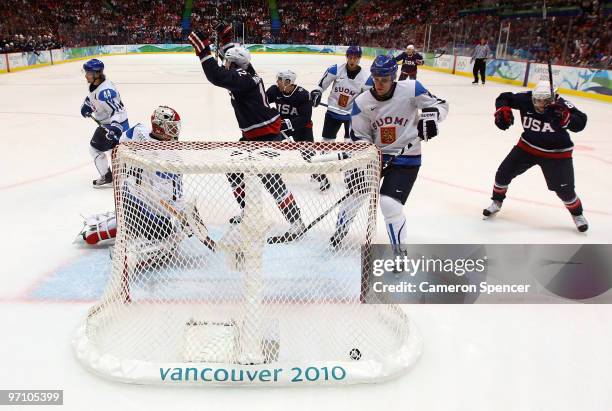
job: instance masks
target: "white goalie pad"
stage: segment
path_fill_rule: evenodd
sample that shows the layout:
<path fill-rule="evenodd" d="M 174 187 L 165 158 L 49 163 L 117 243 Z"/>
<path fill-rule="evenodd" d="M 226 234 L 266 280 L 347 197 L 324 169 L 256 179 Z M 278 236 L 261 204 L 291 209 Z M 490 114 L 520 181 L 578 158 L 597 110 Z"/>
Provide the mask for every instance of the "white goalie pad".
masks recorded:
<path fill-rule="evenodd" d="M 96 214 L 84 218 L 84 226 L 73 242 L 79 244 L 83 244 L 92 246 L 97 245 L 101 246 L 114 244 L 117 231 L 117 226 L 115 213 L 111 211 L 106 213 Z"/>

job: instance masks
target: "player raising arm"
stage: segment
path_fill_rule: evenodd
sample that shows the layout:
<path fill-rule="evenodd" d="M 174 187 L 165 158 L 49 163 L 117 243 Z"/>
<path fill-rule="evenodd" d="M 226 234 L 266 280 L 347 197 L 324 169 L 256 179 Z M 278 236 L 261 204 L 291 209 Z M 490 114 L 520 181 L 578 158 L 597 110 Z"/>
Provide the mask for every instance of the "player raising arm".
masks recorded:
<path fill-rule="evenodd" d="M 279 141 L 283 140 L 280 133 L 289 127 L 287 122 L 282 122 L 278 111 L 268 104 L 264 85 L 251 63 L 251 56 L 248 50 L 241 46 L 227 43 L 231 37 L 228 30 L 223 29 L 220 43 L 221 56 L 224 62 L 223 68 L 219 66 L 211 53 L 209 35 L 193 32 L 189 36 L 189 40 L 200 60 L 204 72 L 207 78 L 213 85 L 227 89 L 231 96 L 231 101 L 242 135 L 241 141 Z M 266 189 L 274 198 L 278 207 L 290 226 L 289 230 L 286 234 L 287 238 L 297 239 L 303 234 L 305 226 L 302 220 L 300 210 L 293 196 L 280 176 L 276 174 L 261 175 L 262 181 Z M 227 174 L 235 198 L 242 211 L 245 206 L 245 198 L 244 175 L 239 173 Z M 237 224 L 241 222 L 241 215 L 231 219 L 231 223 Z"/>
<path fill-rule="evenodd" d="M 398 68 L 395 58 L 391 55 L 378 55 L 369 69 L 374 81 L 374 88 L 356 98 L 352 111 L 352 138 L 373 143 L 382 150 L 384 166 L 380 191 L 380 205 L 391 244 L 399 251 L 406 242 L 407 230 L 405 226 L 406 220 L 403 208 L 417 177 L 421 164 L 421 141 L 426 141 L 438 135 L 438 123 L 446 118 L 448 111 L 448 103 L 430 93 L 420 82 L 412 80 L 395 82 Z M 346 201 L 341 208 L 338 219 L 336 231 L 331 240 L 331 245 L 335 248 L 346 235 L 357 210 L 355 203 L 360 201 L 359 178 L 349 172 L 346 179 L 349 191 L 354 193 L 353 198 Z"/>
<path fill-rule="evenodd" d="M 556 95 L 551 95 L 551 87 L 549 81 L 540 81 L 532 91 L 517 93 L 506 92 L 500 94 L 496 100 L 495 125 L 502 130 L 507 130 L 514 122 L 513 109 L 519 110 L 521 116 L 523 131 L 518 142 L 502 162 L 496 172 L 491 205 L 482 211 L 485 217 L 493 216 L 500 211 L 511 181 L 516 177 L 536 165 L 540 167 L 545 178 L 548 189 L 555 192 L 570 213 L 577 228 L 581 232 L 587 231 L 588 223 L 584 215 L 581 201 L 575 192 L 572 154 L 574 145 L 567 130 L 578 133 L 586 127 L 587 116 L 568 101 Z"/>

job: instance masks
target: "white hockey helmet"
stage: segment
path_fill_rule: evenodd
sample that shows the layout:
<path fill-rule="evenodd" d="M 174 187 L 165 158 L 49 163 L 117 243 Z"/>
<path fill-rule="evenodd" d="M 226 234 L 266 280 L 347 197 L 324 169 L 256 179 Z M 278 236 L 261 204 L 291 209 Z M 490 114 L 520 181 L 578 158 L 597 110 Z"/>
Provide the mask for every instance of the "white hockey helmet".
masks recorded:
<path fill-rule="evenodd" d="M 411 51 L 415 51 L 415 49 L 414 45 L 411 44 L 406 47 L 407 52 L 408 50 Z"/>
<path fill-rule="evenodd" d="M 277 80 L 282 80 L 284 84 L 285 80 L 289 80 L 289 84 L 295 84 L 296 79 L 297 75 L 293 70 L 289 69 L 281 69 L 277 74 Z"/>
<path fill-rule="evenodd" d="M 151 116 L 152 129 L 152 133 L 164 140 L 178 140 L 181 127 L 181 120 L 179 114 L 173 109 L 167 106 L 160 106 L 156 108 Z"/>
<path fill-rule="evenodd" d="M 542 80 L 537 83 L 532 92 L 532 101 L 537 112 L 541 112 L 550 104 L 554 101 L 554 97 L 551 93 L 551 88 L 549 80 Z M 557 89 L 553 86 L 553 93 L 556 94 Z"/>
<path fill-rule="evenodd" d="M 225 51 L 225 60 L 230 63 L 233 63 L 243 69 L 247 69 L 249 65 L 251 60 L 251 55 L 247 48 L 237 45 Z"/>

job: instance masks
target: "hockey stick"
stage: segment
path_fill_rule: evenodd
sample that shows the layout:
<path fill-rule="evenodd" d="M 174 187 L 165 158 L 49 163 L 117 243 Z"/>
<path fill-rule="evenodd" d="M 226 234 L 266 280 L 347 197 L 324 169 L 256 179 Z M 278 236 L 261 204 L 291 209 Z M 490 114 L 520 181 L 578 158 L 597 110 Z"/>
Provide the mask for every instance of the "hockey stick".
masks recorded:
<path fill-rule="evenodd" d="M 330 161 L 342 160 L 347 159 L 351 157 L 350 153 L 342 151 L 343 152 L 327 153 L 313 156 L 310 160 L 311 163 L 325 162 Z M 390 159 L 383 163 L 382 170 L 386 169 L 391 162 L 396 158 L 402 155 L 413 146 L 412 142 L 404 146 L 396 155 L 391 155 Z"/>
<path fill-rule="evenodd" d="M 204 232 L 199 228 L 202 227 L 207 228 L 197 213 L 197 209 L 194 205 L 194 211 L 193 216 L 195 221 L 190 221 L 186 214 L 178 211 L 173 206 L 163 199 L 159 199 L 160 204 L 171 214 L 177 218 L 183 226 L 191 227 L 191 234 L 188 234 L 188 237 L 195 235 L 199 241 L 212 251 L 216 251 L 216 243 Z"/>
<path fill-rule="evenodd" d="M 546 43 L 547 53 L 547 61 L 549 81 L 550 91 L 553 104 L 556 99 L 555 92 L 554 94 L 553 78 L 551 60 L 551 54 L 549 37 L 548 33 L 547 14 L 546 4 L 546 0 L 543 0 L 542 11 L 543 22 L 544 30 L 544 35 Z"/>
<path fill-rule="evenodd" d="M 339 205 L 343 202 L 347 200 L 353 194 L 350 190 L 328 209 L 316 218 L 307 226 L 301 231 L 297 233 L 288 234 L 288 233 L 278 236 L 269 237 L 267 240 L 268 245 L 269 244 L 290 243 L 302 237 L 312 228 L 319 222 L 326 217 Z"/>
<path fill-rule="evenodd" d="M 104 128 L 103 124 L 92 116 L 87 116 L 90 118 L 100 127 L 103 127 Z"/>
<path fill-rule="evenodd" d="M 219 36 L 217 30 L 215 30 L 215 37 L 214 41 L 215 47 L 215 59 L 218 63 L 219 59 Z M 218 25 L 219 17 L 219 0 L 216 1 L 215 10 L 215 21 Z"/>
<path fill-rule="evenodd" d="M 157 198 L 160 205 L 180 222 L 182 227 L 189 227 L 191 232 L 192 233 L 187 233 L 187 237 L 196 236 L 196 238 L 210 250 L 214 252 L 218 248 L 214 240 L 208 236 L 208 230 L 202 219 L 198 213 L 198 210 L 194 204 L 193 209 L 191 213 L 182 212 L 178 210 L 171 204 L 147 188 L 141 185 L 137 185 L 143 191 L 145 195 L 154 200 Z M 193 219 L 190 219 L 191 215 L 193 215 Z"/>
<path fill-rule="evenodd" d="M 383 163 L 382 168 L 383 171 L 388 167 L 393 160 L 402 155 L 413 146 L 413 142 L 409 143 L 400 150 L 397 154 L 393 155 L 392 154 L 390 159 Z"/>
<path fill-rule="evenodd" d="M 280 236 L 268 237 L 267 244 L 290 243 L 302 237 L 313 227 L 319 222 L 326 217 L 339 205 L 348 199 L 354 193 L 350 190 L 328 209 L 316 218 L 300 232 L 289 234 L 287 233 Z M 340 153 L 330 153 L 321 155 L 313 162 L 318 162 L 334 160 L 342 160 L 350 157 L 349 153 L 342 152 Z M 382 168 L 383 172 L 393 160 L 401 155 L 412 147 L 413 143 L 409 143 L 401 149 L 400 152 L 392 156 L 388 161 L 383 164 Z"/>
<path fill-rule="evenodd" d="M 438 58 L 445 54 L 447 52 L 443 49 L 439 49 L 441 50 L 434 50 L 434 58 Z"/>

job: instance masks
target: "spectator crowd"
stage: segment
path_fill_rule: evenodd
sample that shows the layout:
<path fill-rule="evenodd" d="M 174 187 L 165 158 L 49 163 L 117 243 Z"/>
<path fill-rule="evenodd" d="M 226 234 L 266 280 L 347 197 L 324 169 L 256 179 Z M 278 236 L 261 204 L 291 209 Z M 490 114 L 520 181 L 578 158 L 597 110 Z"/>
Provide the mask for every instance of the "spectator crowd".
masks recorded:
<path fill-rule="evenodd" d="M 480 38 L 485 38 L 498 57 L 542 61 L 547 58 L 549 49 L 553 63 L 583 66 L 612 67 L 612 6 L 608 0 L 548 0 L 549 8 L 572 8 L 572 13 L 548 18 L 548 33 L 543 30 L 542 17 L 537 15 L 542 2 L 526 0 L 447 0 L 443 1 L 425 0 L 414 2 L 407 0 L 251 0 L 193 0 L 189 19 L 193 27 L 208 27 L 220 20 L 234 23 L 237 40 L 250 43 L 329 44 L 345 45 L 354 44 L 400 49 L 412 43 L 421 51 L 444 50 L 448 53 L 468 54 Z M 183 43 L 182 18 L 187 2 L 183 0 L 5 0 L 0 3 L 0 52 L 44 50 L 63 46 L 70 47 L 103 44 Z M 280 30 L 271 31 L 271 14 L 276 6 L 280 19 Z M 533 10 L 531 15 L 512 12 Z"/>

